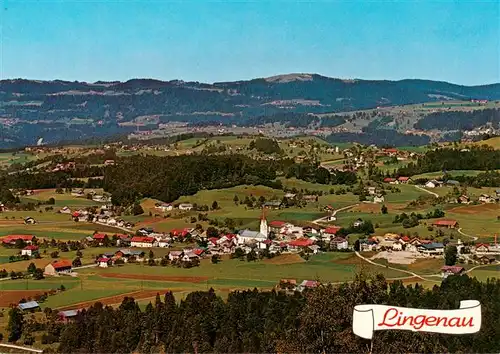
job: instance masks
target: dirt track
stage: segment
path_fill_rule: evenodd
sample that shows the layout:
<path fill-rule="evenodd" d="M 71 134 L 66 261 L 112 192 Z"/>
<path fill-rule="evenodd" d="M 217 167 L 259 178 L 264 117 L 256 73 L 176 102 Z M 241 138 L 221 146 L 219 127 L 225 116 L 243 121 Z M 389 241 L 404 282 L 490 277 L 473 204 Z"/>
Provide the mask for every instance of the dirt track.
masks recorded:
<path fill-rule="evenodd" d="M 161 281 L 180 282 L 193 283 L 197 283 L 208 280 L 208 277 L 193 277 L 171 276 L 161 275 L 131 274 L 109 273 L 100 273 L 99 275 L 103 277 L 124 279 L 145 280 Z"/>

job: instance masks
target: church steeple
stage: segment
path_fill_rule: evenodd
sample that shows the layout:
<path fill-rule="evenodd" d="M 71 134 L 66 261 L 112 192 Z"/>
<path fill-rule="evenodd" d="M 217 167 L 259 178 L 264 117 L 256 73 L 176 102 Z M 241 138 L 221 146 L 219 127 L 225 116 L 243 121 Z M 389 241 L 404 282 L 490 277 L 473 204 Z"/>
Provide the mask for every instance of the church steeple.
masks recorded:
<path fill-rule="evenodd" d="M 267 221 L 265 215 L 265 208 L 262 208 L 262 211 L 260 223 L 260 230 L 259 232 L 265 236 L 267 239 L 268 235 L 268 230 Z"/>

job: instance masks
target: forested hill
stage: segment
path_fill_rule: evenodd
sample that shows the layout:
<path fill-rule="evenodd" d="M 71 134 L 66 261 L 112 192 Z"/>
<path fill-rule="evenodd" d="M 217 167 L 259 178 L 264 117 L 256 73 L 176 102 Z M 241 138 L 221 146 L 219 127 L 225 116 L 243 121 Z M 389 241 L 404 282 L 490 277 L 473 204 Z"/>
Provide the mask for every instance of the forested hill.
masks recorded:
<path fill-rule="evenodd" d="M 17 145 L 34 144 L 41 136 L 48 142 L 130 132 L 136 123 L 147 124 L 157 124 L 172 121 L 238 123 L 242 121 L 252 122 L 254 117 L 281 116 L 285 113 L 318 113 L 348 111 L 384 106 L 427 102 L 451 99 L 467 100 L 471 98 L 493 100 L 500 99 L 500 84 L 468 87 L 441 82 L 422 80 L 381 81 L 335 79 L 313 74 L 292 74 L 246 81 L 206 84 L 197 82 L 167 81 L 148 79 L 134 79 L 124 82 L 100 82 L 92 83 L 63 81 L 7 80 L 0 81 L 0 118 L 3 128 L 0 134 L 0 144 L 4 147 Z M 260 117 L 257 121 L 267 121 Z"/>

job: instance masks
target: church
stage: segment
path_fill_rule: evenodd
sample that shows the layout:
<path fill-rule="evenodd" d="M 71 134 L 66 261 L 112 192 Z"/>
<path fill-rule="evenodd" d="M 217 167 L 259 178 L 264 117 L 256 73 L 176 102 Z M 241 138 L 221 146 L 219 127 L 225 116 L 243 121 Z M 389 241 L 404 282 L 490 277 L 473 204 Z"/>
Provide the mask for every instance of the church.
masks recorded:
<path fill-rule="evenodd" d="M 264 241 L 268 240 L 268 228 L 267 221 L 265 215 L 265 210 L 263 207 L 262 214 L 260 220 L 260 226 L 259 231 L 243 230 L 239 231 L 237 235 L 237 243 L 239 246 L 244 245 L 250 243 L 257 242 L 260 249 L 264 249 L 267 247 Z"/>

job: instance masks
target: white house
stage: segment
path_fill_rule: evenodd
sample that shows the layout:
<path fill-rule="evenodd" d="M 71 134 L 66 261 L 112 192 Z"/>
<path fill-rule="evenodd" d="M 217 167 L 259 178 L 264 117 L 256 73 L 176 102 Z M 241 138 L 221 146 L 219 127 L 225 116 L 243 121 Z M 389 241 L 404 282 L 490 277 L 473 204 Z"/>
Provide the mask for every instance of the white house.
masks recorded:
<path fill-rule="evenodd" d="M 134 236 L 131 240 L 131 247 L 148 248 L 153 247 L 157 247 L 158 243 L 155 238 L 146 236 Z"/>
<path fill-rule="evenodd" d="M 163 212 L 169 211 L 173 210 L 173 205 L 171 204 L 161 204 L 156 206 L 155 205 L 155 209 L 160 211 Z"/>
<path fill-rule="evenodd" d="M 434 180 L 431 180 L 429 181 L 425 184 L 426 189 L 427 188 L 435 188 L 440 186 L 440 183 L 438 181 Z"/>
<path fill-rule="evenodd" d="M 347 239 L 340 237 L 334 237 L 330 242 L 330 247 L 334 249 L 340 250 L 347 249 L 348 247 L 348 243 Z"/>
<path fill-rule="evenodd" d="M 26 255 L 30 257 L 37 255 L 39 251 L 39 247 L 34 245 L 29 245 L 27 246 L 21 250 L 21 255 Z"/>
<path fill-rule="evenodd" d="M 382 195 L 375 195 L 373 199 L 374 203 L 383 203 L 385 200 L 384 196 Z"/>
<path fill-rule="evenodd" d="M 169 251 L 168 259 L 171 261 L 181 258 L 183 254 L 183 251 L 171 251 L 170 253 Z"/>
<path fill-rule="evenodd" d="M 495 198 L 492 197 L 486 194 L 481 194 L 479 198 L 479 201 L 482 203 L 494 203 L 496 202 Z"/>
<path fill-rule="evenodd" d="M 264 248 L 265 244 L 261 243 L 268 238 L 265 235 L 260 232 L 248 230 L 241 230 L 237 235 L 236 237 L 238 246 L 241 246 L 247 244 L 247 243 L 258 242 L 260 248 Z"/>
<path fill-rule="evenodd" d="M 98 262 L 98 267 L 105 268 L 107 268 L 111 262 L 111 259 L 106 257 L 102 257 L 98 259 L 97 264 Z"/>
<path fill-rule="evenodd" d="M 193 209 L 193 205 L 189 203 L 181 203 L 180 205 L 179 203 L 178 209 L 181 210 L 189 211 L 189 210 Z"/>
<path fill-rule="evenodd" d="M 401 251 L 403 247 L 403 245 L 401 241 L 395 241 L 392 245 L 392 249 L 396 251 Z"/>

